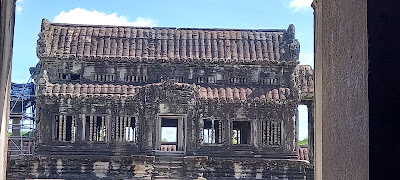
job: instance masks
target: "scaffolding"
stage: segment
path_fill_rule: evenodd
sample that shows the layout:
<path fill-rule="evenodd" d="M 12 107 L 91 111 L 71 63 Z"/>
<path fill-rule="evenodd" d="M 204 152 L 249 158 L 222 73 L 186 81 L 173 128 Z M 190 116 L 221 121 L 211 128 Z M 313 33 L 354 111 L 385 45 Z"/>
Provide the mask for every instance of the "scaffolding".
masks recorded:
<path fill-rule="evenodd" d="M 35 84 L 32 81 L 32 76 L 26 84 L 22 84 L 12 83 L 11 91 L 10 104 L 10 116 L 8 132 L 9 132 L 8 149 L 8 157 L 11 159 L 19 159 L 25 156 L 33 155 L 34 153 L 35 142 L 36 124 L 35 114 L 36 108 Z"/>

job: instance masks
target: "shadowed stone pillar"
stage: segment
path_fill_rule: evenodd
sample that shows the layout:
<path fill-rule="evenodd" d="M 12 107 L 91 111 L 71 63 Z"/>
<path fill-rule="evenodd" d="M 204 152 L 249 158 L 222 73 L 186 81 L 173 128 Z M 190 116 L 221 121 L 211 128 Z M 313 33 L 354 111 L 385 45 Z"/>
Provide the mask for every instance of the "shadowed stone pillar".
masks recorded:
<path fill-rule="evenodd" d="M 21 131 L 22 126 L 21 123 L 21 117 L 13 117 L 12 120 L 12 133 L 11 135 L 15 137 L 11 140 L 13 140 L 15 144 L 19 146 L 21 141 L 20 141 Z"/>
<path fill-rule="evenodd" d="M 314 105 L 314 101 L 309 101 L 305 104 L 307 104 L 308 118 L 308 154 L 310 163 L 314 164 L 314 110 L 315 112 Z"/>
<path fill-rule="evenodd" d="M 314 151 L 315 179 L 319 180 L 354 179 L 369 179 L 369 148 L 368 133 L 369 129 L 368 72 L 368 44 L 367 19 L 367 0 L 314 0 L 313 5 L 314 10 L 315 62 L 315 119 L 314 128 L 315 128 Z M 382 177 L 378 179 L 388 179 Z"/>

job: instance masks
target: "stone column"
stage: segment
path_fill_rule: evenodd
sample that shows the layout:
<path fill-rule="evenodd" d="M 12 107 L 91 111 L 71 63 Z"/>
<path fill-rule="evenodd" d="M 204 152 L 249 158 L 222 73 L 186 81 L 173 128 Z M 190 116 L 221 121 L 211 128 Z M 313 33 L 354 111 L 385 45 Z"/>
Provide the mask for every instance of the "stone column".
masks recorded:
<path fill-rule="evenodd" d="M 21 117 L 13 117 L 12 120 L 12 136 L 14 136 L 14 138 L 11 138 L 18 147 L 21 143 L 20 137 L 21 135 Z"/>
<path fill-rule="evenodd" d="M 309 101 L 305 104 L 307 104 L 308 116 L 308 155 L 310 163 L 314 164 L 314 101 Z"/>
<path fill-rule="evenodd" d="M 59 125 L 58 132 L 56 133 L 60 134 L 58 136 L 58 140 L 61 141 L 63 140 L 62 136 L 63 138 L 63 116 L 61 115 L 59 115 Z"/>

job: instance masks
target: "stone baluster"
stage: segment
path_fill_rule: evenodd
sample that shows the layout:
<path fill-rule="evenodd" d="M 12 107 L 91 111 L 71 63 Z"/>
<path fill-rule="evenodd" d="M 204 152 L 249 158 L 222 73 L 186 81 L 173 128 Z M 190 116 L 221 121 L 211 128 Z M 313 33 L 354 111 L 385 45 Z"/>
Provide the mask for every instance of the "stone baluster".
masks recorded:
<path fill-rule="evenodd" d="M 131 131 L 130 133 L 130 128 L 128 128 L 129 130 L 127 132 L 128 141 L 130 141 L 130 135 Z M 128 118 L 128 127 L 131 127 L 131 121 L 129 117 Z"/>
<path fill-rule="evenodd" d="M 123 126 L 123 141 L 126 141 L 126 134 L 127 134 L 126 130 L 127 124 L 127 120 L 128 118 L 127 117 L 123 117 L 124 121 L 122 122 L 124 123 Z"/>
<path fill-rule="evenodd" d="M 279 122 L 278 123 L 277 132 L 278 140 L 277 141 L 278 145 L 281 145 L 281 135 L 282 121 L 281 121 Z"/>
<path fill-rule="evenodd" d="M 267 142 L 268 146 L 269 145 L 271 141 L 271 135 L 270 131 L 271 133 L 271 128 L 270 127 L 271 121 L 266 121 L 267 135 L 266 133 L 267 138 L 266 136 Z"/>
<path fill-rule="evenodd" d="M 62 115 L 63 119 L 63 129 L 62 134 L 63 132 L 62 141 L 66 141 L 66 116 L 64 115 Z"/>
<path fill-rule="evenodd" d="M 120 142 L 123 141 L 123 137 L 124 139 L 123 134 L 123 119 L 125 118 L 121 117 L 120 116 L 119 122 L 120 128 L 120 132 L 119 130 L 120 134 L 119 137 L 120 135 L 119 140 Z"/>
<path fill-rule="evenodd" d="M 267 122 L 265 121 L 260 122 L 262 123 L 262 136 L 263 144 L 266 144 L 267 140 L 266 138 L 266 134 L 267 126 L 266 128 Z"/>
<path fill-rule="evenodd" d="M 63 122 L 62 115 L 60 115 L 58 116 L 59 120 L 59 124 L 58 133 L 59 133 L 58 138 L 59 141 L 62 141 L 62 136 Z"/>
<path fill-rule="evenodd" d="M 119 134 L 119 117 L 117 117 L 116 120 L 116 127 L 115 125 L 116 129 L 115 131 L 116 133 L 116 137 L 115 141 L 118 142 L 120 137 Z"/>
<path fill-rule="evenodd" d="M 89 126 L 89 141 L 93 141 L 93 116 L 89 116 L 90 121 Z"/>
<path fill-rule="evenodd" d="M 214 120 L 211 120 L 211 142 L 209 143 L 214 143 L 215 141 L 215 131 L 214 126 L 215 128 L 214 124 Z"/>
<path fill-rule="evenodd" d="M 105 141 L 107 136 L 105 135 L 107 134 L 106 129 L 107 131 L 105 124 L 106 126 L 105 121 L 105 116 L 102 116 L 101 118 L 102 122 L 101 120 L 102 124 L 101 125 L 102 134 L 99 136 L 101 136 L 101 140 L 104 141 Z"/>
<path fill-rule="evenodd" d="M 222 122 L 220 121 L 218 121 L 219 125 L 219 131 L 218 142 L 221 143 L 222 143 L 222 131 L 223 133 L 222 128 Z"/>
<path fill-rule="evenodd" d="M 99 129 L 97 124 L 98 116 L 94 116 L 94 139 L 95 141 L 99 141 L 99 131 L 100 129 Z M 101 126 L 99 127 L 101 128 Z"/>
<path fill-rule="evenodd" d="M 75 116 L 72 116 L 71 129 L 71 137 L 72 135 L 71 140 L 73 142 L 75 142 L 76 126 L 75 124 L 76 124 Z"/>
<path fill-rule="evenodd" d="M 93 141 L 98 141 L 98 136 L 97 131 L 98 133 L 97 124 L 97 116 L 93 116 L 93 138 L 92 136 Z"/>
<path fill-rule="evenodd" d="M 276 145 L 277 143 L 278 138 L 277 137 L 277 121 L 273 121 L 273 126 L 274 132 L 273 130 L 274 135 L 274 139 L 273 144 Z"/>

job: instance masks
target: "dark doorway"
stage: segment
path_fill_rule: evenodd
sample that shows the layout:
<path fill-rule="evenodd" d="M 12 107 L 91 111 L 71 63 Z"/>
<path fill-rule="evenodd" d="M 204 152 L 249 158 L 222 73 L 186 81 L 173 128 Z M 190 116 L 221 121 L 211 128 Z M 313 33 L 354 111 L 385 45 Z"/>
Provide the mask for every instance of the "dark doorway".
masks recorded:
<path fill-rule="evenodd" d="M 235 121 L 233 122 L 233 126 L 232 143 L 235 144 L 250 144 L 251 132 L 251 125 L 249 121 Z"/>

